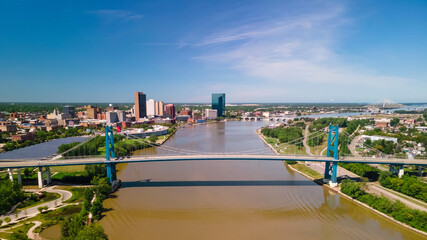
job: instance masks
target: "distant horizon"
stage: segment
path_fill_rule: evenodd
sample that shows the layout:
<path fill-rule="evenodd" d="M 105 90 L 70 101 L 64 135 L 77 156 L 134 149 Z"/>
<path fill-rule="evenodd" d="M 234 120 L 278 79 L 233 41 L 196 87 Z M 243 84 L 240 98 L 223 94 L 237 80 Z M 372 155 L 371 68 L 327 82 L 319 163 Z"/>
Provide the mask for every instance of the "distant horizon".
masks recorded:
<path fill-rule="evenodd" d="M 361 104 L 370 105 L 375 105 L 382 104 L 382 102 L 373 103 L 367 102 L 226 102 L 226 104 L 263 104 L 261 105 L 270 104 L 356 104 L 363 105 Z M 44 104 L 135 104 L 132 102 L 25 102 L 12 101 L 8 102 L 0 102 L 0 104 L 10 104 L 14 103 L 21 104 L 39 104 L 37 103 Z M 200 104 L 207 105 L 205 104 L 210 104 L 210 102 L 175 102 L 171 101 L 173 102 L 166 102 L 168 103 L 177 104 L 181 105 L 184 104 L 195 105 Z M 408 104 L 414 105 L 415 104 L 427 104 L 427 102 L 412 102 L 394 103 L 394 102 L 390 104 L 399 104 L 403 105 Z M 154 100 L 159 101 L 159 100 L 154 99 Z"/>

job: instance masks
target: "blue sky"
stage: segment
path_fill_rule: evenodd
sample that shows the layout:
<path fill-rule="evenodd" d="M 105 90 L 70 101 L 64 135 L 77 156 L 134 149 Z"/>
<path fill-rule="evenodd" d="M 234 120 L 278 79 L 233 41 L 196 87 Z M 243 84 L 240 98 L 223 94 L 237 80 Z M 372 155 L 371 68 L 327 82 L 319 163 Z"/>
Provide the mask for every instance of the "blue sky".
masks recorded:
<path fill-rule="evenodd" d="M 172 102 L 209 102 L 211 92 L 223 92 L 227 93 L 227 102 L 379 102 L 386 98 L 396 102 L 427 102 L 427 1 L 367 1 L 363 0 L 347 1 L 233 1 L 229 0 L 217 1 L 34 1 L 2 0 L 0 4 L 0 101 L 77 102 L 132 102 L 133 91 L 143 91 L 150 98 Z"/>

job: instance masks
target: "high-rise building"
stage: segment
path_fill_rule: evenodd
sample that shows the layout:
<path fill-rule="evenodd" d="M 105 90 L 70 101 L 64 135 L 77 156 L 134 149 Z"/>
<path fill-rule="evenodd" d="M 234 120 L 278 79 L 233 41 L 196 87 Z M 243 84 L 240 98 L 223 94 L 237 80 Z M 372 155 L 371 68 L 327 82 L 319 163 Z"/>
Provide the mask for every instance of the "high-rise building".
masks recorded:
<path fill-rule="evenodd" d="M 164 103 L 161 101 L 159 101 L 159 111 L 158 116 L 159 116 L 163 117 L 164 115 Z"/>
<path fill-rule="evenodd" d="M 217 111 L 218 117 L 223 117 L 225 114 L 225 93 L 215 93 L 217 94 L 212 94 L 212 109 L 216 109 Z"/>
<path fill-rule="evenodd" d="M 159 102 L 157 101 L 155 101 L 155 115 L 158 116 L 159 116 Z"/>
<path fill-rule="evenodd" d="M 147 115 L 148 117 L 152 117 L 156 115 L 156 107 L 155 100 L 153 99 L 149 99 L 146 103 L 146 107 Z"/>
<path fill-rule="evenodd" d="M 175 117 L 175 106 L 172 104 L 168 104 L 166 105 L 165 106 L 165 117 L 170 117 L 168 118 L 174 119 Z"/>
<path fill-rule="evenodd" d="M 62 111 L 63 114 L 70 114 L 71 117 L 74 117 L 75 108 L 73 106 L 65 105 L 67 106 L 63 106 Z"/>
<path fill-rule="evenodd" d="M 100 111 L 100 109 L 96 107 L 90 106 L 90 104 L 87 108 L 87 117 L 90 119 L 96 119 L 98 114 Z"/>
<path fill-rule="evenodd" d="M 215 109 L 205 109 L 205 117 L 210 120 L 215 119 L 218 117 L 218 111 Z"/>
<path fill-rule="evenodd" d="M 141 92 L 136 92 L 134 93 L 135 97 L 135 107 L 134 105 L 135 111 L 135 117 L 136 121 L 139 121 L 141 119 L 146 117 L 147 116 L 146 109 L 146 95 Z"/>

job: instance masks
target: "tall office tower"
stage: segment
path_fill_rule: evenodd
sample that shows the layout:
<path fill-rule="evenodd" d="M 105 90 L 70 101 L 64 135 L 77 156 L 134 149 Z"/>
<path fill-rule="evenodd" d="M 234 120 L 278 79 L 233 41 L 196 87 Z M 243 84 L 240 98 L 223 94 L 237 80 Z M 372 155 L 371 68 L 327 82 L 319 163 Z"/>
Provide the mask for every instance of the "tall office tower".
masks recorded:
<path fill-rule="evenodd" d="M 175 118 L 175 106 L 172 104 L 169 104 L 165 105 L 165 116 L 170 118 L 173 119 Z"/>
<path fill-rule="evenodd" d="M 146 95 L 141 92 L 136 92 L 134 93 L 135 99 L 135 104 L 134 108 L 136 121 L 138 121 L 141 119 L 146 117 L 147 116 L 146 109 Z"/>
<path fill-rule="evenodd" d="M 159 116 L 159 102 L 157 101 L 155 101 L 155 115 L 158 116 Z"/>
<path fill-rule="evenodd" d="M 74 114 L 75 110 L 73 106 L 65 105 L 67 106 L 63 106 L 62 111 L 62 113 L 66 114 L 70 114 L 72 118 L 73 116 L 74 118 Z"/>
<path fill-rule="evenodd" d="M 158 116 L 159 116 L 163 117 L 164 115 L 164 103 L 161 101 L 159 101 L 159 112 Z"/>
<path fill-rule="evenodd" d="M 153 99 L 149 99 L 146 103 L 147 115 L 148 117 L 152 117 L 155 116 L 155 100 Z"/>
<path fill-rule="evenodd" d="M 225 114 L 225 93 L 215 93 L 217 94 L 212 94 L 212 109 L 216 109 L 217 111 L 218 117 L 223 117 Z"/>

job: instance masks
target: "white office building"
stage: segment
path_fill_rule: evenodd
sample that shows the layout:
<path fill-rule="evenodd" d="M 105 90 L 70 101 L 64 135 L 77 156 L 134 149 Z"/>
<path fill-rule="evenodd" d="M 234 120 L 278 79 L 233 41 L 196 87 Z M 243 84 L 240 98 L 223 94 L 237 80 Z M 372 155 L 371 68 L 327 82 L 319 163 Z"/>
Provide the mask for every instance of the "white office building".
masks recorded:
<path fill-rule="evenodd" d="M 215 119 L 218 117 L 218 113 L 216 109 L 205 109 L 205 117 L 210 120 Z"/>
<path fill-rule="evenodd" d="M 147 115 L 148 117 L 152 117 L 156 115 L 156 101 L 153 99 L 149 99 L 146 103 L 146 107 Z"/>

